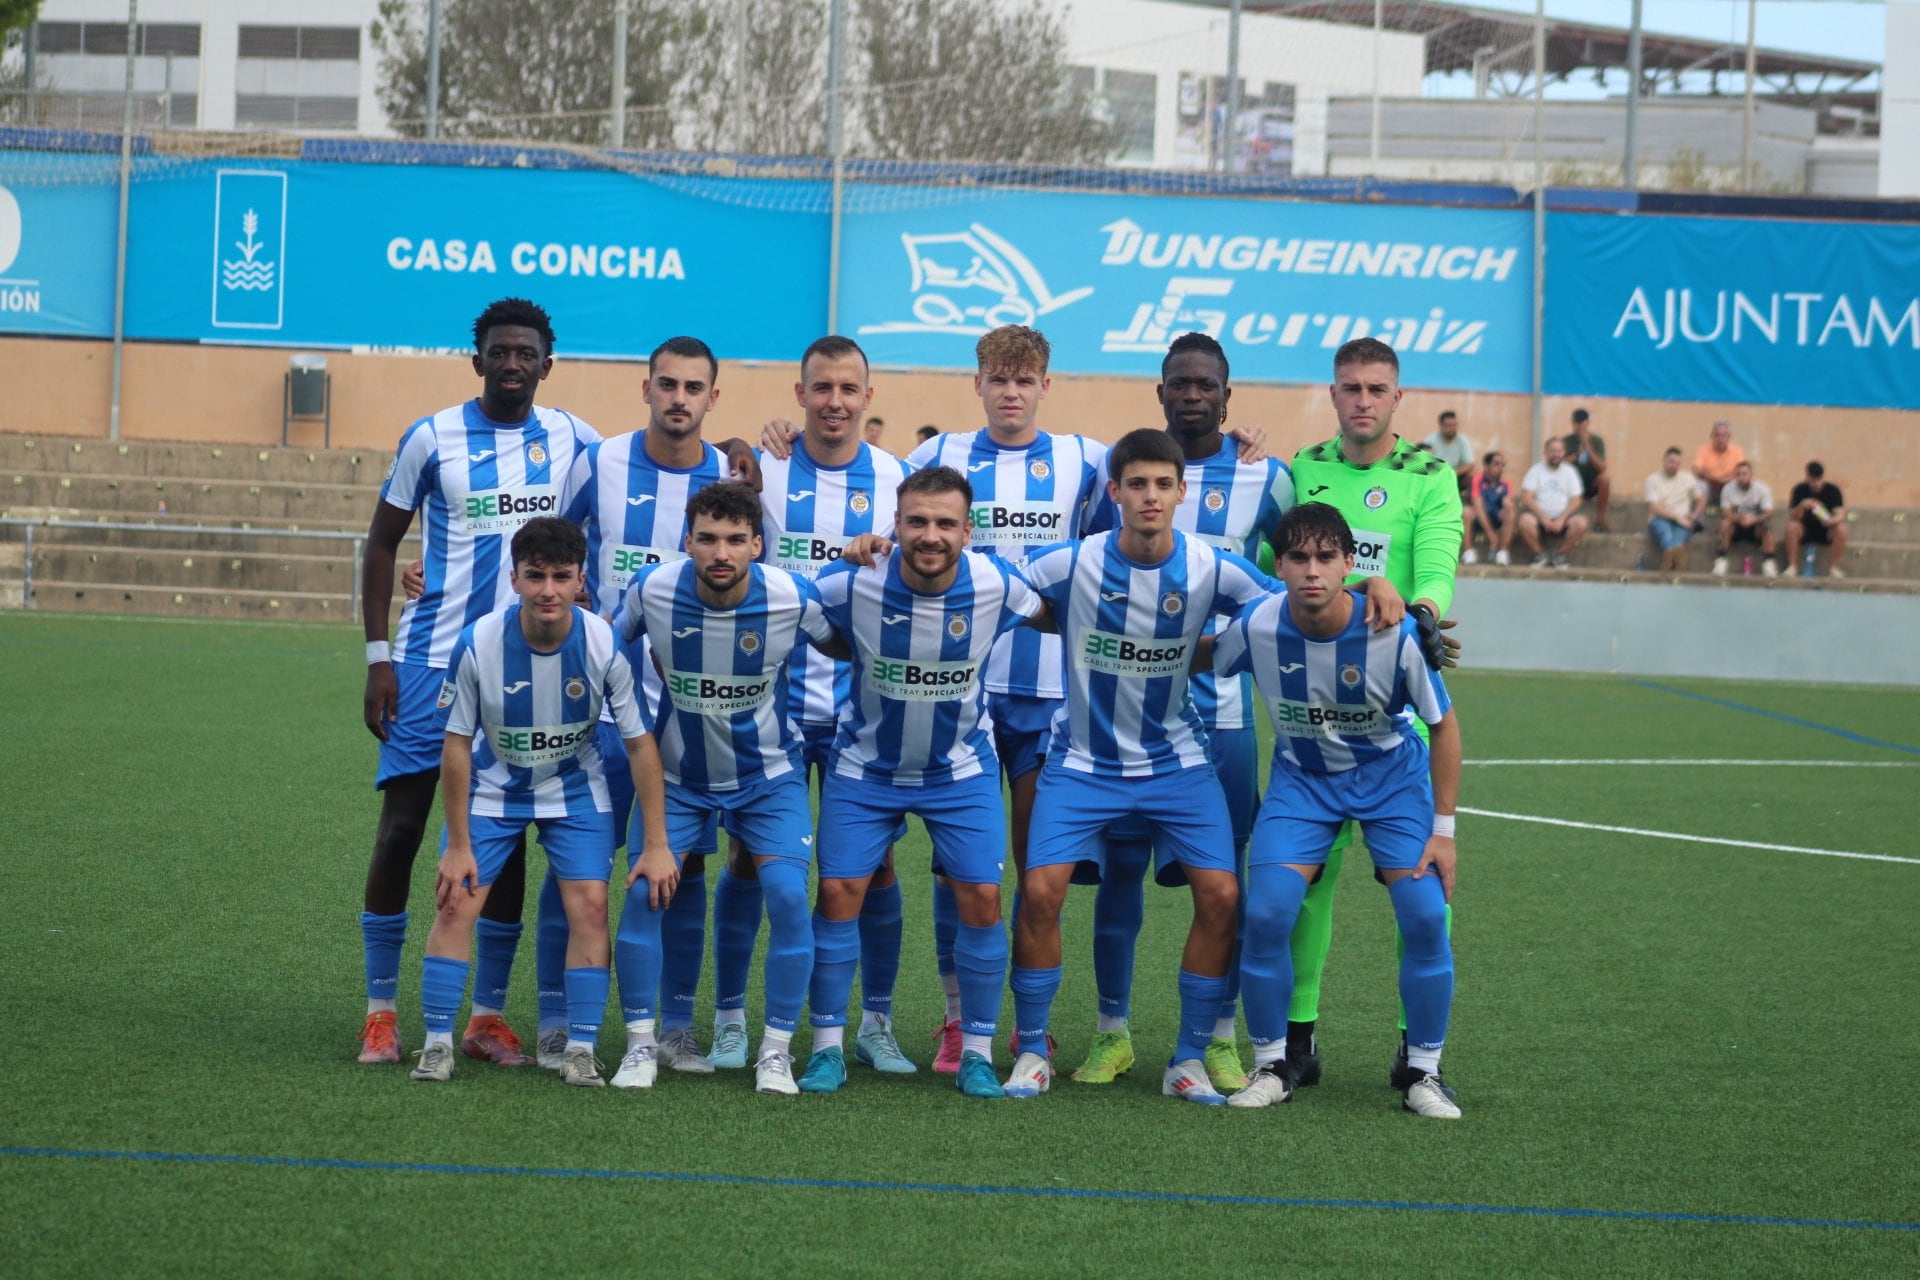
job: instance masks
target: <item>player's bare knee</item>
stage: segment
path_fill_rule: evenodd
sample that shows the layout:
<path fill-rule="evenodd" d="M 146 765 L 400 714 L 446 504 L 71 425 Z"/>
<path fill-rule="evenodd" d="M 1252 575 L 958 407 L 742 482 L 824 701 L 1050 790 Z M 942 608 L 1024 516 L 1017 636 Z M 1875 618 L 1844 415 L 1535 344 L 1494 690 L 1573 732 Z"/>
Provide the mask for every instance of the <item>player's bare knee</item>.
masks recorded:
<path fill-rule="evenodd" d="M 818 898 L 818 911 L 824 918 L 834 921 L 852 920 L 858 917 L 863 903 L 867 886 L 864 880 L 833 878 L 822 878 L 819 883 Z"/>
<path fill-rule="evenodd" d="M 999 923 L 1002 907 L 1001 891 L 998 883 L 965 883 L 955 881 L 952 885 L 958 913 L 962 922 L 970 927 L 984 927 Z"/>

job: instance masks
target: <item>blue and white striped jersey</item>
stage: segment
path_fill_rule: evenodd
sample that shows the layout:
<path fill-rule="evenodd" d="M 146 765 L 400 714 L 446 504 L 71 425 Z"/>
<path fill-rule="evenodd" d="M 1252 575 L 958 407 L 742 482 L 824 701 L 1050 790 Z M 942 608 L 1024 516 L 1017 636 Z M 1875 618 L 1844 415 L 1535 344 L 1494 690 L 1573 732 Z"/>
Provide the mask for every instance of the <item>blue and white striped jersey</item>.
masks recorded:
<path fill-rule="evenodd" d="M 816 582 L 828 618 L 854 649 L 852 688 L 835 740 L 833 768 L 844 776 L 908 786 L 934 785 L 997 770 L 982 670 L 999 636 L 1040 613 L 1043 603 L 1016 571 L 1000 557 L 963 552 L 954 583 L 943 594 L 922 594 L 900 578 L 900 552 L 865 570 L 846 563 L 827 568 Z"/>
<path fill-rule="evenodd" d="M 811 582 L 771 566 L 752 564 L 748 594 L 735 609 L 713 610 L 701 600 L 691 559 L 645 567 L 628 586 L 614 624 L 620 638 L 630 646 L 643 634 L 651 640 L 665 686 L 667 705 L 661 716 L 659 735 L 666 779 L 679 785 L 710 790 L 732 790 L 763 777 L 777 777 L 793 769 L 797 739 L 787 713 L 788 658 L 804 636 L 825 642 L 834 636 Z"/>
<path fill-rule="evenodd" d="M 565 515 L 584 527 L 588 538 L 587 584 L 596 611 L 607 617 L 618 607 L 624 589 L 641 567 L 685 558 L 685 502 L 706 485 L 727 479 L 729 472 L 725 457 L 710 444 L 703 445 L 703 460 L 691 469 L 664 468 L 647 454 L 644 429 L 601 442 L 584 450 L 573 468 L 567 487 L 570 499 Z"/>
<path fill-rule="evenodd" d="M 567 508 L 564 484 L 579 453 L 600 438 L 594 430 L 565 411 L 534 406 L 528 422 L 502 425 L 485 417 L 474 399 L 414 423 L 402 437 L 396 457 L 381 490 L 381 500 L 405 511 L 422 511 L 424 592 L 404 606 L 391 646 L 393 661 L 447 667 L 463 627 L 512 603 L 510 541 L 520 526 L 536 516 L 558 516 Z"/>
<path fill-rule="evenodd" d="M 897 489 L 909 470 L 898 458 L 863 443 L 854 461 L 841 467 L 821 465 L 807 451 L 802 437 L 787 460 L 761 453 L 764 561 L 809 580 L 838 558 L 846 543 L 859 534 L 872 533 L 892 537 Z M 849 668 L 802 644 L 791 659 L 789 715 L 803 723 L 834 723 L 849 695 Z"/>
<path fill-rule="evenodd" d="M 985 428 L 969 433 L 940 435 L 918 447 L 906 460 L 911 471 L 944 464 L 966 476 L 974 489 L 971 546 L 1013 563 L 1081 536 L 1091 512 L 1098 468 L 1106 453 L 1106 445 L 1077 436 L 1040 433 L 1030 445 L 1016 450 L 998 445 Z M 990 692 L 1056 700 L 1064 696 L 1062 648 L 1057 635 L 1019 628 L 1002 638 L 988 662 L 985 685 Z"/>
<path fill-rule="evenodd" d="M 1232 617 L 1280 586 L 1242 559 L 1175 531 L 1173 552 L 1157 565 L 1140 565 L 1120 553 L 1118 532 L 1107 532 L 1034 556 L 1022 570 L 1033 589 L 1051 604 L 1068 657 L 1066 704 L 1052 722 L 1053 751 L 1065 747 L 1060 762 L 1069 769 L 1110 776 L 1155 776 L 1206 764 L 1204 731 L 1189 694 L 1189 668 L 1197 639 L 1214 616 Z"/>
<path fill-rule="evenodd" d="M 437 702 L 445 731 L 474 737 L 471 811 L 474 815 L 526 819 L 573 816 L 610 811 L 609 795 L 596 739 L 596 724 L 604 706 L 626 740 L 641 736 L 648 727 L 636 700 L 633 673 L 607 622 L 576 606 L 568 638 L 550 653 L 530 647 L 519 624 L 522 605 L 517 602 L 464 628 Z"/>
<path fill-rule="evenodd" d="M 1239 462 L 1237 442 L 1227 437 L 1221 450 L 1209 459 L 1188 461 L 1184 470 L 1186 495 L 1174 514 L 1175 527 L 1217 549 L 1231 552 L 1251 562 L 1257 559 L 1261 543 L 1271 537 L 1282 515 L 1296 502 L 1291 471 L 1280 459 L 1271 458 L 1255 463 Z M 1246 680 L 1205 670 L 1193 675 L 1191 694 L 1206 729 L 1255 729 L 1252 684 Z M 1117 512 L 1107 490 L 1108 471 L 1103 460 L 1099 477 L 1099 505 L 1091 527 L 1103 530 L 1118 526 Z"/>
<path fill-rule="evenodd" d="M 1397 629 L 1374 634 L 1365 620 L 1365 596 L 1350 590 L 1354 602 L 1351 622 L 1338 636 L 1328 639 L 1307 638 L 1293 623 L 1284 595 L 1265 600 L 1222 629 L 1215 648 L 1215 665 L 1222 672 L 1249 673 L 1268 703 L 1276 735 L 1273 762 L 1286 761 L 1306 772 L 1337 773 L 1378 758 L 1414 737 L 1413 718 L 1438 724 L 1451 704 L 1441 676 L 1427 666 L 1421 651 L 1416 623 L 1409 617 Z"/>

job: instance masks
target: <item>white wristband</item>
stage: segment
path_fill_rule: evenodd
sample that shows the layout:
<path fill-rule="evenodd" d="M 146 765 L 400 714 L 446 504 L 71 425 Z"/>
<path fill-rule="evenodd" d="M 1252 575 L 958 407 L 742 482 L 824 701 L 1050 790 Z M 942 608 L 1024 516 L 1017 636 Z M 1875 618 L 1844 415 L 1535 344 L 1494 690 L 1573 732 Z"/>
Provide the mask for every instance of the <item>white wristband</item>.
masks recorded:
<path fill-rule="evenodd" d="M 1432 835 L 1437 837 L 1454 838 L 1456 819 L 1454 814 L 1440 814 L 1436 813 L 1433 818 Z"/>
<path fill-rule="evenodd" d="M 365 646 L 366 659 L 367 665 L 390 662 L 390 645 L 388 641 L 368 641 Z"/>

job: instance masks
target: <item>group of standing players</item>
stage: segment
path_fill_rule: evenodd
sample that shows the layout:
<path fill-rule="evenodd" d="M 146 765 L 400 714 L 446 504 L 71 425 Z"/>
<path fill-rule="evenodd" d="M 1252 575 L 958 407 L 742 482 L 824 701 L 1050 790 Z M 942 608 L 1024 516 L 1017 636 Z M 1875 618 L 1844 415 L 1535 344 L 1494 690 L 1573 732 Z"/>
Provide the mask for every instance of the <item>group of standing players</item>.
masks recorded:
<path fill-rule="evenodd" d="M 1098 1025 L 1076 1081 L 1105 1084 L 1134 1065 L 1128 1010 L 1146 878 L 1191 889 L 1194 916 L 1178 969 L 1180 1024 L 1162 1092 L 1192 1101 L 1266 1107 L 1321 1078 L 1314 1027 L 1339 857 L 1357 821 L 1401 926 L 1403 1031 L 1390 1078 L 1413 1112 L 1452 1119 L 1461 1113 L 1438 1068 L 1453 987 L 1448 921 L 1460 739 L 1440 675 L 1462 515 L 1450 470 L 1392 434 L 1398 357 L 1370 338 L 1340 348 L 1331 393 L 1341 431 L 1285 464 L 1264 457 L 1259 432 L 1227 434 L 1228 358 L 1206 334 L 1173 341 L 1157 392 L 1167 425 L 1104 444 L 1037 428 L 1050 352 L 1039 332 L 1007 325 L 978 341 L 982 430 L 934 436 L 902 463 L 859 437 L 872 394 L 864 352 L 841 336 L 808 347 L 795 391 L 804 419 L 716 449 L 700 432 L 718 396 L 716 359 L 698 339 L 671 338 L 649 358 L 646 428 L 605 441 L 573 416 L 533 404 L 553 357 L 551 322 L 534 304 L 509 298 L 487 309 L 473 327 L 481 396 L 410 427 L 382 492 L 366 550 L 367 725 L 381 740 L 382 810 L 362 918 L 369 995 L 361 1060 L 400 1061 L 396 1000 L 410 870 L 442 772 L 450 802 L 420 993 L 428 1035 L 414 1078 L 451 1078 L 454 1021 L 471 977 L 474 1010 L 458 1047 L 473 1059 L 553 1067 L 569 1084 L 606 1084 L 593 1051 L 615 976 L 628 1045 L 611 1085 L 651 1087 L 660 1066 L 697 1073 L 753 1065 L 761 1093 L 835 1092 L 849 1077 L 845 1033 L 857 970 L 863 1007 L 851 1058 L 884 1074 L 916 1071 L 891 1022 L 904 910 L 892 849 L 914 813 L 933 840 L 935 954 L 948 1005 L 932 1063 L 970 1097 L 1036 1097 L 1054 1081 L 1051 1005 L 1061 977 L 1060 912 L 1069 882 L 1093 880 Z M 502 1015 L 524 907 L 526 827 L 549 854 L 536 925 L 540 1030 L 530 1059 Z M 691 1024 L 709 918 L 706 859 L 727 849 L 713 882 L 714 1030 L 704 1053 Z M 387 637 L 397 549 L 418 511 L 424 514 L 420 590 Z M 768 926 L 761 1039 L 748 1059 L 747 974 L 763 915 Z M 1259 795 L 1253 698 L 1259 691 L 1277 729 L 1269 784 Z M 610 939 L 606 883 L 619 845 L 628 847 L 627 902 Z M 999 1008 L 1010 984 L 1016 1009 L 1010 1076 L 993 1065 Z M 796 1073 L 790 1040 L 810 1011 L 812 1052 Z M 1255 1057 L 1250 1073 L 1239 1058 L 1235 1007 L 1243 1005 Z M 1004 911 L 1000 885 L 1010 849 L 1019 887 Z M 1272 547 L 1278 581 L 1254 565 Z M 807 773 L 821 783 L 816 825 Z"/>

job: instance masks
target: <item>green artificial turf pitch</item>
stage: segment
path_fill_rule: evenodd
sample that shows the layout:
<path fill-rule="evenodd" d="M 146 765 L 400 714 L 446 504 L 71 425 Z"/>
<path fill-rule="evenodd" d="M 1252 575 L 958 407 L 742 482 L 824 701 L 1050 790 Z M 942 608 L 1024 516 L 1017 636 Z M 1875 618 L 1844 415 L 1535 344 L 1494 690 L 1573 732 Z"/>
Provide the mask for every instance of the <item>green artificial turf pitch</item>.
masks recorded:
<path fill-rule="evenodd" d="M 1134 1025 L 1141 1065 L 1111 1088 L 1060 1083 L 1037 1102 L 970 1103 L 924 1067 L 939 1008 L 927 911 L 926 843 L 917 826 L 899 854 L 909 913 L 897 1021 L 923 1072 L 885 1080 L 861 1068 L 837 1097 L 760 1098 L 746 1073 L 664 1077 L 650 1093 L 566 1090 L 547 1073 L 461 1062 L 452 1085 L 431 1089 L 353 1060 L 361 1009 L 360 889 L 376 812 L 373 743 L 360 724 L 359 638 L 348 629 L 11 614 L 0 619 L 0 687 L 7 710 L 0 1255 L 9 1274 L 317 1273 L 446 1267 L 470 1274 L 652 1267 L 690 1273 L 951 1274 L 1275 1273 L 1282 1267 L 1371 1275 L 1913 1275 L 1920 1267 L 1915 998 L 1920 971 L 1920 691 L 1459 672 L 1452 681 L 1470 758 L 1838 761 L 1891 767 L 1469 764 L 1461 804 L 1491 812 L 1908 859 L 1880 862 L 1463 815 L 1455 929 L 1458 987 L 1446 1063 L 1466 1116 L 1452 1125 L 1407 1116 L 1385 1084 L 1395 1013 L 1390 909 L 1361 864 L 1344 874 L 1321 1029 L 1328 1078 L 1289 1107 L 1253 1112 L 1200 1108 L 1159 1097 L 1186 900 L 1154 891 L 1140 951 Z M 1067 907 L 1067 978 L 1054 1010 L 1063 1068 L 1078 1062 L 1094 1026 L 1086 890 Z M 417 982 L 434 868 L 430 848 L 415 865 L 415 920 L 402 970 L 402 1030 L 418 1044 Z M 525 1033 L 534 1022 L 529 935 L 508 1013 Z M 618 1023 L 602 1033 L 603 1058 L 618 1058 Z"/>

